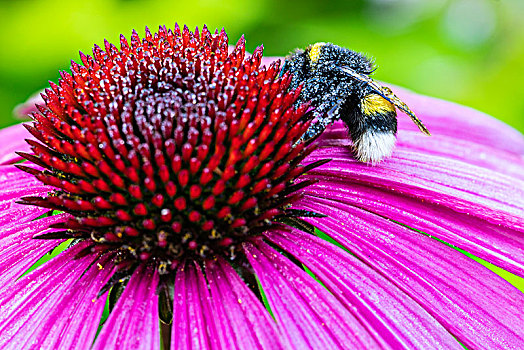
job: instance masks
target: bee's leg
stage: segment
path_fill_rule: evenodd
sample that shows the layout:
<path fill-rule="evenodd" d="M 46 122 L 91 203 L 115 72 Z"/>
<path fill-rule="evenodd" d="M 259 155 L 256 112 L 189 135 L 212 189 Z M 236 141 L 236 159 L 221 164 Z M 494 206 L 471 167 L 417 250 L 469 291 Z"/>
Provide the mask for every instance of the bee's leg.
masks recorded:
<path fill-rule="evenodd" d="M 325 129 L 327 127 L 322 124 L 317 122 L 317 123 L 311 125 L 306 132 L 305 132 L 300 141 L 307 141 L 316 137 L 322 133 Z"/>
<path fill-rule="evenodd" d="M 289 68 L 289 62 L 286 58 L 286 60 L 284 60 L 284 62 L 278 75 L 278 78 L 282 77 L 285 71 L 286 72 Z"/>
<path fill-rule="evenodd" d="M 347 109 L 342 114 L 342 119 L 348 127 L 349 133 L 352 140 L 356 158 L 360 161 L 375 164 L 388 157 L 392 154 L 396 141 L 397 123 L 395 106 L 377 94 L 368 94 L 358 101 L 358 105 Z"/>
<path fill-rule="evenodd" d="M 317 116 L 317 122 L 311 125 L 302 137 L 300 141 L 306 141 L 315 138 L 321 134 L 326 128 L 338 118 L 338 113 L 340 107 L 344 101 L 342 100 L 338 100 L 333 103 L 331 107 L 325 114 Z M 318 109 L 322 110 L 322 106 Z"/>

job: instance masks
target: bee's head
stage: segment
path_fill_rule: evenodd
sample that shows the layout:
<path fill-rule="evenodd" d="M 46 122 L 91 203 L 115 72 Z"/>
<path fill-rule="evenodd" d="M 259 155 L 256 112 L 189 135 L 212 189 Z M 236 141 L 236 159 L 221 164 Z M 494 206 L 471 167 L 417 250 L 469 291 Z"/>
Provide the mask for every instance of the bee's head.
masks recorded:
<path fill-rule="evenodd" d="M 326 69 L 331 69 L 334 67 L 346 66 L 362 74 L 369 74 L 374 70 L 372 61 L 360 53 L 333 44 L 331 43 L 319 42 L 307 47 L 306 50 L 309 60 L 313 65 L 321 66 L 325 66 Z"/>

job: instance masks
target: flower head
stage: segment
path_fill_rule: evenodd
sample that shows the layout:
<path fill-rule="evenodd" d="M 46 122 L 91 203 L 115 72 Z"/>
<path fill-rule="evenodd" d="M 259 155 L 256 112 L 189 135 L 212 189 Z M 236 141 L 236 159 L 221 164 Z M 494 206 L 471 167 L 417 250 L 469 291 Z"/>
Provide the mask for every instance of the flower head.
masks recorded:
<path fill-rule="evenodd" d="M 120 49 L 106 42 L 104 50 L 95 46 L 92 56 L 81 55 L 82 64 L 73 63 L 71 73 L 61 72 L 61 80 L 43 95 L 45 102 L 26 127 L 33 136 L 25 146 L 22 140 L 28 136 L 20 125 L 0 131 L 8 146 L 0 152 L 0 309 L 0 347 L 5 348 L 143 348 L 171 347 L 184 349 L 255 348 L 269 349 L 316 348 L 461 348 L 460 342 L 471 348 L 519 348 L 523 345 L 522 292 L 445 243 L 456 246 L 523 277 L 524 253 L 521 236 L 524 231 L 524 141 L 522 135 L 478 112 L 444 102 L 403 92 L 402 97 L 428 124 L 434 136 L 424 137 L 407 121 L 400 118 L 398 147 L 390 160 L 373 167 L 354 161 L 344 125 L 335 122 L 314 145 L 298 142 L 309 126 L 307 105 L 295 106 L 300 90 L 289 90 L 290 76 L 279 77 L 279 62 L 264 67 L 261 48 L 246 58 L 243 38 L 230 53 L 226 33 L 161 28 L 158 33 L 121 39 Z M 67 246 L 58 256 L 20 278 L 37 259 L 60 244 Z M 97 335 L 102 312 L 109 297 L 111 311 Z"/>
<path fill-rule="evenodd" d="M 153 36 L 148 30 L 142 42 L 134 31 L 130 45 L 122 35 L 120 50 L 106 41 L 105 51 L 95 45 L 92 57 L 81 54 L 83 65 L 72 63 L 72 74 L 62 72 L 60 81 L 42 94 L 47 105 L 33 116 L 34 124 L 25 126 L 38 141 L 29 140 L 32 152 L 19 154 L 42 168 L 18 165 L 55 190 L 43 196 L 24 197 L 22 202 L 69 213 L 67 221 L 53 225 L 65 230 L 37 237 L 43 239 L 74 238 L 93 242 L 92 250 L 117 252 L 120 267 L 127 269 L 140 261 L 154 260 L 164 274 L 175 268 L 181 260 L 221 256 L 233 258 L 243 242 L 260 234 L 267 229 L 275 217 L 284 216 L 296 190 L 291 185 L 294 179 L 310 168 L 300 164 L 310 148 L 302 143 L 295 145 L 310 123 L 302 119 L 307 106 L 296 109 L 294 103 L 300 91 L 287 92 L 291 76 L 278 77 L 278 64 L 260 69 L 262 49 L 257 49 L 251 57 L 245 60 L 244 38 L 240 39 L 233 51 L 228 54 L 228 39 L 224 31 L 212 35 L 205 26 L 201 32 L 190 33 L 186 26 L 182 32 L 177 26 L 174 32 L 162 29 Z"/>

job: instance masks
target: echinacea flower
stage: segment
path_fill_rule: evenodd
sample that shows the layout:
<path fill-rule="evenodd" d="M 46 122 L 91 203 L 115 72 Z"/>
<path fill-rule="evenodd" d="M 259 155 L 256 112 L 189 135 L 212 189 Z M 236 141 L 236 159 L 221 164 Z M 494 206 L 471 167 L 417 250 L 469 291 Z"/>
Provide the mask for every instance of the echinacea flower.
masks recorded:
<path fill-rule="evenodd" d="M 404 92 L 398 94 L 419 114 L 434 136 L 421 135 L 406 118 L 400 118 L 397 148 L 391 158 L 373 167 L 354 160 L 344 126 L 337 122 L 313 143 L 297 142 L 308 127 L 307 105 L 294 106 L 300 90 L 288 91 L 290 76 L 279 77 L 279 62 L 261 67 L 262 49 L 246 57 L 243 38 L 229 54 L 226 34 L 161 28 L 158 33 L 121 39 L 120 49 L 106 42 L 104 50 L 95 46 L 92 56 L 81 55 L 82 64 L 76 64 L 43 94 L 44 101 L 25 128 L 19 125 L 1 130 L 0 177 L 0 349 L 73 349 L 160 349 L 270 349 L 421 348 L 462 349 L 461 343 L 472 349 L 519 349 L 524 347 L 523 294 L 509 283 L 452 247 L 458 247 L 519 276 L 524 276 L 524 138 L 518 132 L 479 112 L 445 102 Z M 64 250 L 54 258 L 26 274 L 27 269 L 58 244 Z M 107 300 L 111 313 L 102 325 L 100 320 Z"/>

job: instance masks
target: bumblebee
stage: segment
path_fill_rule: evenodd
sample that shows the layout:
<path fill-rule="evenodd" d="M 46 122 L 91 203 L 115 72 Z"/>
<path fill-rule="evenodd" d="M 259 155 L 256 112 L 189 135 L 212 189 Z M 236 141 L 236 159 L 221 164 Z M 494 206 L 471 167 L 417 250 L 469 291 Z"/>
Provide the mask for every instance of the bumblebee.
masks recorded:
<path fill-rule="evenodd" d="M 290 88 L 294 89 L 302 84 L 302 89 L 297 103 L 309 102 L 314 107 L 312 124 L 303 137 L 303 141 L 314 138 L 323 132 L 326 127 L 336 120 L 340 119 L 346 124 L 356 157 L 360 161 L 365 162 L 376 163 L 391 155 L 396 141 L 397 124 L 396 113 L 396 108 L 406 113 L 424 134 L 430 135 L 429 131 L 404 102 L 399 99 L 389 88 L 380 85 L 369 77 L 375 70 L 371 60 L 362 54 L 333 44 L 320 42 L 309 46 L 304 50 L 298 49 L 287 56 L 281 70 L 281 74 L 288 72 L 293 75 Z"/>

